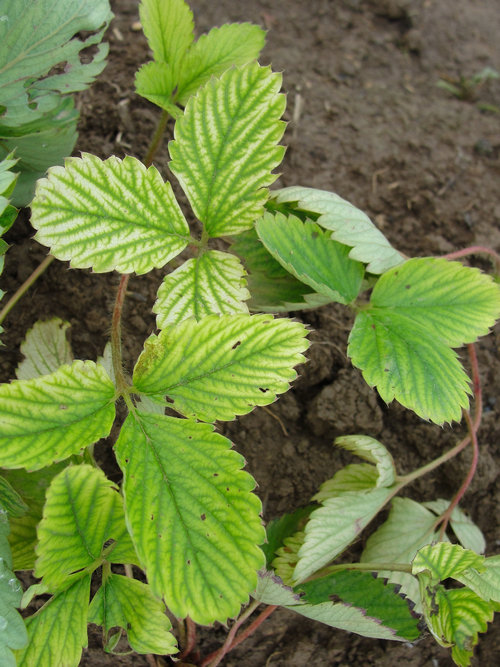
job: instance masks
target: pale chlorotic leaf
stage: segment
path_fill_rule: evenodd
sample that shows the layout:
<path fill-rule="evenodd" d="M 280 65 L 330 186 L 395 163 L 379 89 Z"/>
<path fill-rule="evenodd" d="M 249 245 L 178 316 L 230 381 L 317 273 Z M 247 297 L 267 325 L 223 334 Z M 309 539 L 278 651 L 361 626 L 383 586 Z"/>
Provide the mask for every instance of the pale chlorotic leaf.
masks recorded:
<path fill-rule="evenodd" d="M 176 84 L 174 77 L 174 73 L 170 65 L 164 62 L 149 62 L 141 67 L 136 74 L 135 79 L 135 87 L 137 93 L 166 111 L 176 119 L 182 111 L 172 102 L 172 94 L 175 88 Z"/>
<path fill-rule="evenodd" d="M 451 577 L 454 578 L 458 575 L 467 570 L 473 568 L 479 572 L 484 572 L 484 557 L 470 550 L 465 549 L 459 545 L 453 544 L 446 542 L 440 542 L 433 545 L 426 545 L 419 550 L 412 562 L 412 571 L 415 576 L 421 573 L 426 573 L 432 583 L 437 583 Z"/>
<path fill-rule="evenodd" d="M 244 302 L 250 295 L 245 286 L 245 270 L 237 258 L 233 255 L 215 250 L 208 250 L 199 256 L 188 260 L 177 269 L 166 276 L 158 291 L 157 299 L 153 307 L 153 312 L 157 314 L 157 327 L 162 328 L 193 317 L 197 321 L 210 314 L 248 313 L 248 309 Z"/>
<path fill-rule="evenodd" d="M 185 53 L 192 43 L 194 26 L 192 12 L 185 0 L 141 0 L 139 7 L 139 13 L 144 33 L 153 52 L 155 61 L 169 64 L 174 75 L 174 80 L 177 82 L 179 67 Z"/>
<path fill-rule="evenodd" d="M 0 436 L 0 466 L 8 468 L 22 467 L 35 470 L 78 453 L 85 447 L 108 435 L 115 416 L 115 389 L 104 369 L 90 361 L 76 361 L 71 365 L 62 366 L 55 373 L 28 380 L 18 380 L 0 386 L 0 418 L 2 425 Z"/>
<path fill-rule="evenodd" d="M 17 174 L 10 170 L 16 165 L 17 160 L 13 158 L 13 154 L 8 154 L 0 161 L 0 274 L 2 273 L 4 264 L 4 256 L 8 248 L 7 244 L 1 237 L 11 226 L 17 217 L 17 212 L 15 208 L 9 204 L 9 199 L 16 182 Z M 0 300 L 5 293 L 0 289 Z M 0 333 L 4 330 L 0 325 Z M 0 148 L 0 158 L 2 158 L 2 153 Z"/>
<path fill-rule="evenodd" d="M 401 318 L 407 318 L 412 325 L 426 330 L 433 338 L 453 347 L 475 342 L 479 336 L 487 335 L 500 314 L 500 288 L 493 280 L 491 276 L 473 268 L 464 266 L 460 263 L 436 258 L 415 258 L 385 273 L 377 282 L 372 294 L 370 302 L 373 309 L 395 310 Z"/>
<path fill-rule="evenodd" d="M 330 562 L 358 537 L 361 532 L 386 503 L 392 492 L 390 488 L 377 488 L 363 493 L 353 492 L 324 500 L 323 505 L 312 513 L 305 529 L 305 537 L 304 542 L 299 551 L 299 559 L 294 572 L 294 578 L 296 582 L 301 582 Z"/>
<path fill-rule="evenodd" d="M 84 65 L 80 60 L 80 51 L 100 42 L 107 25 L 112 17 L 108 0 L 94 0 L 91 5 L 85 0 L 58 0 L 55 12 L 53 0 L 5 0 L 2 4 L 3 19 L 0 23 L 0 97 L 7 110 L 1 120 L 2 124 L 17 126 L 38 118 L 58 105 L 62 94 L 84 90 L 102 70 L 107 49 L 101 45 L 91 61 Z M 94 33 L 84 39 L 76 38 L 77 33 Z"/>
<path fill-rule="evenodd" d="M 124 475 L 123 487 L 128 527 L 153 592 L 163 598 L 174 615 L 183 618 L 188 616 L 197 623 L 208 624 L 236 616 L 256 583 L 258 569 L 264 564 L 264 555 L 258 546 L 265 540 L 265 532 L 260 519 L 261 503 L 252 492 L 256 481 L 242 469 L 245 460 L 231 446 L 228 440 L 215 432 L 211 425 L 159 415 L 138 412 L 127 417 L 115 447 L 116 456 Z"/>
<path fill-rule="evenodd" d="M 32 224 L 37 230 L 36 240 L 50 247 L 53 255 L 62 260 L 69 260 L 73 268 L 93 268 L 94 272 L 118 271 L 124 273 L 134 272 L 141 274 L 162 266 L 182 251 L 190 239 L 189 228 L 169 184 L 164 182 L 155 167 L 146 168 L 138 159 L 128 156 L 122 160 L 113 156 L 104 161 L 95 156 L 83 153 L 81 158 L 68 158 L 64 167 L 52 167 L 47 178 L 38 181 L 35 198 L 32 203 Z"/>
<path fill-rule="evenodd" d="M 419 503 L 407 498 L 394 497 L 388 518 L 368 539 L 360 560 L 365 563 L 393 563 L 410 564 L 417 552 L 421 547 L 438 539 L 438 533 L 435 529 L 435 516 Z M 401 586 L 401 592 L 416 603 L 416 611 L 420 612 L 420 596 L 417 578 L 406 572 L 384 570 L 378 572 L 378 576 Z"/>
<path fill-rule="evenodd" d="M 136 653 L 143 654 L 153 653 L 163 655 L 171 655 L 178 651 L 175 638 L 170 631 L 172 626 L 165 612 L 165 607 L 161 600 L 154 596 L 149 586 L 139 581 L 111 573 L 103 582 L 92 601 L 89 610 L 88 622 L 102 625 L 107 635 L 112 628 L 120 627 L 126 630 L 129 645 Z"/>
<path fill-rule="evenodd" d="M 350 464 L 337 471 L 333 477 L 322 484 L 319 491 L 311 499 L 321 503 L 323 500 L 355 491 L 365 491 L 376 487 L 379 477 L 377 470 L 372 464 Z"/>
<path fill-rule="evenodd" d="M 12 196 L 13 203 L 18 206 L 25 206 L 31 202 L 34 194 L 36 181 L 45 175 L 48 168 L 55 165 L 62 165 L 65 157 L 69 156 L 72 152 L 77 140 L 77 124 L 79 116 L 72 97 L 64 97 L 56 108 L 45 114 L 39 119 L 11 129 L 0 126 L 0 158 L 5 151 L 14 150 L 18 159 L 19 178 Z"/>
<path fill-rule="evenodd" d="M 265 43 L 265 31 L 255 25 L 247 23 L 239 24 L 226 24 L 218 28 L 214 28 L 207 34 L 201 36 L 198 40 L 188 51 L 181 65 L 176 96 L 176 101 L 185 106 L 190 97 L 213 76 L 219 76 L 229 68 L 243 65 L 257 59 Z"/>
<path fill-rule="evenodd" d="M 378 473 L 376 487 L 389 487 L 395 482 L 396 472 L 394 462 L 392 456 L 384 445 L 372 437 L 364 435 L 351 435 L 339 437 L 335 440 L 335 445 L 353 453 L 365 460 L 375 465 Z"/>
<path fill-rule="evenodd" d="M 73 359 L 71 348 L 66 336 L 66 330 L 71 326 L 57 317 L 46 321 L 37 321 L 33 327 L 28 331 L 20 349 L 25 358 L 19 365 L 16 371 L 17 379 L 26 380 L 56 372 L 61 365 L 72 363 Z"/>
<path fill-rule="evenodd" d="M 171 399 L 171 407 L 188 417 L 195 417 L 203 421 L 232 420 L 235 416 L 248 413 L 256 406 L 267 405 L 275 400 L 276 395 L 287 391 L 290 383 L 296 376 L 295 366 L 304 360 L 302 353 L 308 346 L 306 330 L 302 324 L 285 319 L 274 319 L 269 315 L 210 315 L 197 322 L 191 319 L 162 330 L 158 336 L 153 335 L 147 341 L 134 370 L 133 380 L 136 391 L 163 401 L 165 395 Z"/>
<path fill-rule="evenodd" d="M 0 658 L 2 666 L 9 667 L 15 667 L 16 664 L 12 650 L 24 648 L 28 640 L 26 629 L 22 618 L 16 608 L 20 606 L 22 595 L 21 585 L 12 571 L 12 559 L 7 538 L 9 531 L 9 524 L 7 511 L 0 496 Z"/>
<path fill-rule="evenodd" d="M 457 580 L 475 592 L 478 596 L 487 601 L 500 602 L 500 556 L 492 556 L 483 560 L 484 572 L 479 572 L 474 568 L 466 570 L 460 574 L 456 575 Z"/>
<path fill-rule="evenodd" d="M 364 265 L 349 258 L 349 248 L 329 238 L 329 234 L 323 231 L 319 225 L 308 220 L 304 222 L 295 216 L 289 215 L 265 213 L 256 223 L 256 231 L 264 246 L 279 263 L 300 281 L 305 283 L 321 294 L 327 296 L 330 300 L 346 304 L 352 302 L 357 296 L 361 287 L 364 273 Z"/>
<path fill-rule="evenodd" d="M 37 559 L 35 573 L 50 590 L 54 591 L 66 586 L 71 577 L 81 577 L 80 570 L 90 567 L 97 568 L 104 560 L 115 563 L 137 563 L 137 558 L 126 528 L 122 498 L 114 484 L 108 480 L 101 470 L 88 465 L 83 464 L 78 466 L 69 466 L 53 479 L 47 493 L 43 516 L 38 528 L 38 536 Z M 114 541 L 113 549 L 105 549 L 105 544 L 110 540 Z"/>
<path fill-rule="evenodd" d="M 317 217 L 317 223 L 324 228 L 333 231 L 332 238 L 340 243 L 347 245 L 351 248 L 349 255 L 351 259 L 363 262 L 370 273 L 380 274 L 395 266 L 404 262 L 404 257 L 394 249 L 382 233 L 376 228 L 367 215 L 353 205 L 336 194 L 326 191 L 298 186 L 292 186 L 273 192 L 273 198 L 277 203 L 290 205 L 290 213 L 294 210 L 314 213 Z"/>
<path fill-rule="evenodd" d="M 405 641 L 403 637 L 398 637 L 395 630 L 382 624 L 379 619 L 369 617 L 364 610 L 357 608 L 345 603 L 337 603 L 327 602 L 320 604 L 307 604 L 290 588 L 284 585 L 277 576 L 269 572 L 260 572 L 258 587 L 251 595 L 256 599 L 270 605 L 279 605 L 297 613 L 335 628 L 358 634 L 362 636 L 399 641 Z"/>
<path fill-rule="evenodd" d="M 460 419 L 462 409 L 468 408 L 469 380 L 455 353 L 451 348 L 475 341 L 478 336 L 486 334 L 500 313 L 500 288 L 489 276 L 455 262 L 432 258 L 416 258 L 386 272 L 375 285 L 369 305 L 358 313 L 350 335 L 348 352 L 354 365 L 362 370 L 363 375 L 369 386 L 376 386 L 384 401 L 389 402 L 395 399 L 421 417 L 440 424 Z"/>
<path fill-rule="evenodd" d="M 230 69 L 223 73 L 219 79 L 213 78 L 188 102 L 184 114 L 175 125 L 175 140 L 169 143 L 171 159 L 170 168 L 178 179 L 197 217 L 210 237 L 236 234 L 251 227 L 254 221 L 262 215 L 268 195 L 267 187 L 277 178 L 271 171 L 281 163 L 285 149 L 278 145 L 286 125 L 280 120 L 285 108 L 285 97 L 279 93 L 282 75 L 272 72 L 269 68 L 253 63 L 242 67 Z"/>
<path fill-rule="evenodd" d="M 17 652 L 17 667 L 78 667 L 82 652 L 82 648 L 87 646 L 87 614 L 90 590 L 90 576 L 85 576 L 75 582 L 66 590 L 53 597 L 33 615 L 26 619 L 29 639 L 28 646 L 22 651 Z"/>
<path fill-rule="evenodd" d="M 251 298 L 248 303 L 249 309 L 253 311 L 264 312 L 287 312 L 317 307 L 332 302 L 328 296 L 317 294 L 307 285 L 298 280 L 282 267 L 266 249 L 260 240 L 254 227 L 231 239 L 231 249 L 242 261 L 248 273 L 247 283 Z"/>
<path fill-rule="evenodd" d="M 450 520 L 450 525 L 461 545 L 465 548 L 480 554 L 484 554 L 486 547 L 485 537 L 480 529 L 465 512 L 457 506 L 453 510 Z M 439 516 L 447 510 L 451 501 L 440 499 L 423 503 L 424 507 L 430 510 Z"/>
<path fill-rule="evenodd" d="M 332 597 L 364 611 L 367 616 L 379 620 L 381 624 L 393 629 L 397 636 L 412 642 L 419 637 L 420 633 L 417 626 L 417 618 L 410 610 L 409 604 L 398 593 L 397 587 L 378 578 L 374 578 L 370 572 L 344 569 L 306 582 L 298 587 L 305 597 L 305 601 L 312 604 L 319 604 L 330 601 Z"/>
<path fill-rule="evenodd" d="M 23 469 L 3 470 L 2 474 L 11 485 L 18 490 L 23 502 L 29 508 L 26 513 L 18 517 L 11 517 L 9 541 L 12 552 L 14 570 L 34 570 L 36 556 L 34 551 L 38 541 L 37 534 L 37 527 L 42 517 L 46 495 L 46 491 L 52 479 L 72 461 L 72 458 L 42 469 L 33 472 L 28 472 Z M 76 463 L 81 461 L 80 457 L 73 457 Z"/>
<path fill-rule="evenodd" d="M 111 342 L 108 341 L 105 346 L 103 352 L 102 356 L 98 356 L 96 363 L 104 368 L 109 377 L 115 385 L 116 381 L 113 364 Z"/>

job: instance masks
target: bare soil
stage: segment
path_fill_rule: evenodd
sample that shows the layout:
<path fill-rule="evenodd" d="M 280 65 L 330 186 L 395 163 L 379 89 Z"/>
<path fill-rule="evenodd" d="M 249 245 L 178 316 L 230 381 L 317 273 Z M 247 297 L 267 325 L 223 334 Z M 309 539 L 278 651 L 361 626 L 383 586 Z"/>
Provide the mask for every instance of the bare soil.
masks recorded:
<path fill-rule="evenodd" d="M 500 150 L 499 114 L 482 111 L 478 103 L 500 106 L 500 80 L 486 83 L 471 102 L 457 99 L 436 86 L 437 80 L 468 77 L 489 66 L 500 70 L 499 0 L 265 0 L 191 0 L 199 33 L 228 21 L 253 21 L 270 30 L 262 61 L 284 73 L 284 88 L 288 95 L 286 144 L 288 148 L 277 187 L 298 184 L 334 191 L 368 213 L 397 248 L 411 256 L 437 255 L 480 243 L 500 251 L 500 204 L 498 197 Z M 271 408 L 286 426 L 287 436 L 274 416 L 261 409 L 236 422 L 220 426 L 247 460 L 247 470 L 257 478 L 267 520 L 306 503 L 321 483 L 348 461 L 331 445 L 337 435 L 360 432 L 375 436 L 389 447 L 403 473 L 423 464 L 453 445 L 464 433 L 461 425 L 442 428 L 424 422 L 396 404 L 385 406 L 351 366 L 345 355 L 349 317 L 341 307 L 333 305 L 297 316 L 311 326 L 314 343 L 293 389 Z M 137 0 L 114 0 L 115 18 L 108 33 L 111 49 L 108 66 L 94 86 L 78 97 L 82 118 L 77 149 L 102 156 L 131 154 L 143 158 L 160 112 L 133 92 L 134 71 L 149 59 L 147 43 L 134 24 L 138 21 Z M 448 653 L 426 635 L 413 646 L 367 639 L 319 625 L 280 609 L 249 639 L 225 658 L 225 667 L 384 666 L 402 664 L 414 667 L 453 665 Z M 37 319 L 58 316 L 72 323 L 71 341 L 77 357 L 95 359 L 107 341 L 117 276 L 69 270 L 66 264 L 55 262 L 8 317 L 0 355 L 0 372 L 3 382 L 13 377 L 23 336 Z M 498 552 L 500 489 L 498 446 L 500 438 L 500 327 L 477 345 L 483 386 L 485 413 L 479 437 L 481 454 L 479 470 L 462 504 L 486 534 L 488 555 Z M 159 271 L 132 280 L 125 310 L 125 350 L 129 365 L 138 357 L 144 338 L 156 328 L 151 309 L 163 272 Z M 47 253 L 31 239 L 32 232 L 26 215 L 11 229 L 2 288 L 12 293 Z M 408 489 L 416 500 L 452 497 L 468 471 L 468 452 Z M 92 632 L 82 665 L 146 665 L 146 658 L 137 655 L 117 657 L 103 655 L 98 632 Z M 474 664 L 486 667 L 500 664 L 498 620 L 478 644 Z M 200 631 L 198 650 L 204 655 L 222 643 L 226 630 Z M 167 139 L 154 163 L 169 178 Z M 112 478 L 120 479 L 105 442 L 100 455 Z"/>

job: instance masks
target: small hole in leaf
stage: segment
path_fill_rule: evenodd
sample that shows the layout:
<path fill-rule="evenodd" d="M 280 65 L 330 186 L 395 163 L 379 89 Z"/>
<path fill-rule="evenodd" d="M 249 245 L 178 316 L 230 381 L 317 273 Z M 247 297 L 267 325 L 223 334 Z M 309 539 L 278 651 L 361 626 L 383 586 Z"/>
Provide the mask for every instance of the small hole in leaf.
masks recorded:
<path fill-rule="evenodd" d="M 166 398 L 166 402 L 170 404 L 173 404 L 174 403 L 174 399 L 171 398 L 167 396 Z"/>
<path fill-rule="evenodd" d="M 205 521 L 206 519 L 206 514 L 202 513 L 200 517 L 202 521 Z"/>
<path fill-rule="evenodd" d="M 241 341 L 237 341 L 232 347 L 231 349 L 233 349 L 233 350 L 237 348 L 241 343 Z"/>
<path fill-rule="evenodd" d="M 214 478 L 215 477 L 218 477 L 220 475 L 217 473 L 213 473 Z"/>
<path fill-rule="evenodd" d="M 150 517 L 150 518 L 153 522 L 154 518 L 154 514 L 151 514 Z"/>
<path fill-rule="evenodd" d="M 190 565 L 191 563 L 191 561 L 189 560 L 187 560 L 187 565 Z"/>
<path fill-rule="evenodd" d="M 259 390 L 263 393 L 265 393 L 270 389 L 266 388 L 259 387 Z"/>
<path fill-rule="evenodd" d="M 109 539 L 104 543 L 103 548 L 104 549 L 108 548 L 109 546 L 115 543 L 115 540 L 113 539 Z"/>

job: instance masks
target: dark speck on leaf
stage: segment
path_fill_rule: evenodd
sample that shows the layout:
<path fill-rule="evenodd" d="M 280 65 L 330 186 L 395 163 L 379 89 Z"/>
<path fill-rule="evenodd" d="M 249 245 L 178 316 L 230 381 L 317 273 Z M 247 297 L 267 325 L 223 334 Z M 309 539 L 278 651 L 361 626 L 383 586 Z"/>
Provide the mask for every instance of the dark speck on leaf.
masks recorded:
<path fill-rule="evenodd" d="M 315 239 L 319 236 L 319 232 L 318 231 L 314 231 L 312 234 L 312 238 Z"/>
<path fill-rule="evenodd" d="M 406 284 L 405 289 L 410 289 L 411 285 L 407 285 Z"/>
<path fill-rule="evenodd" d="M 206 519 L 206 514 L 202 513 L 200 517 L 202 521 L 205 521 Z"/>
<path fill-rule="evenodd" d="M 154 514 L 151 514 L 150 519 L 153 520 L 154 520 Z"/>
<path fill-rule="evenodd" d="M 67 410 L 68 408 L 68 406 L 64 404 L 61 404 L 59 407 L 60 410 Z"/>
<path fill-rule="evenodd" d="M 174 400 L 171 398 L 167 396 L 166 397 L 166 402 L 172 404 L 174 403 Z"/>
<path fill-rule="evenodd" d="M 218 477 L 220 475 L 217 473 L 213 473 L 214 478 L 215 477 Z"/>
<path fill-rule="evenodd" d="M 241 343 L 241 341 L 237 341 L 232 347 L 233 350 L 237 348 Z"/>
<path fill-rule="evenodd" d="M 265 393 L 270 389 L 266 388 L 259 387 L 259 390 L 263 393 Z"/>
<path fill-rule="evenodd" d="M 377 327 L 373 324 L 372 323 L 371 327 L 374 331 L 376 328 Z"/>
<path fill-rule="evenodd" d="M 189 560 L 187 560 L 187 565 L 190 565 L 191 563 L 191 561 Z"/>

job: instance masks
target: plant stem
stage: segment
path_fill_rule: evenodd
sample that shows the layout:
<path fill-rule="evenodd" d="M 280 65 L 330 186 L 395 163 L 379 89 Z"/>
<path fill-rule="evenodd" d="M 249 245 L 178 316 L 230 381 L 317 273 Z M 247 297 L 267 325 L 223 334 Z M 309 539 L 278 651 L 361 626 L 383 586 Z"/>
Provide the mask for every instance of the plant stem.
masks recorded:
<path fill-rule="evenodd" d="M 202 661 L 200 667 L 215 667 L 220 664 L 225 655 L 230 651 L 237 631 L 244 622 L 257 608 L 261 603 L 255 599 L 235 621 L 228 634 L 224 643 L 221 648 L 208 656 Z"/>
<path fill-rule="evenodd" d="M 111 340 L 112 358 L 113 368 L 115 376 L 116 385 L 122 396 L 128 396 L 128 385 L 123 370 L 122 352 L 121 331 L 121 320 L 124 301 L 130 274 L 123 274 L 120 279 L 112 319 Z"/>
<path fill-rule="evenodd" d="M 482 253 L 487 254 L 491 257 L 496 267 L 496 272 L 500 274 L 500 255 L 493 250 L 487 247 L 477 245 L 479 246 L 473 246 L 454 252 L 443 255 L 442 258 L 452 260 L 474 254 Z"/>
<path fill-rule="evenodd" d="M 182 660 L 191 654 L 196 644 L 196 626 L 194 622 L 188 617 L 185 620 L 184 633 L 184 637 L 183 641 L 184 647 L 183 651 L 176 657 L 181 660 Z"/>
<path fill-rule="evenodd" d="M 169 115 L 167 111 L 163 110 L 159 119 L 156 129 L 152 138 L 145 157 L 144 159 L 144 163 L 146 167 L 151 166 L 157 151 L 160 147 L 164 132 L 168 121 Z"/>
<path fill-rule="evenodd" d="M 248 627 L 235 637 L 235 638 L 229 649 L 229 651 L 233 649 L 247 638 L 269 617 L 278 607 L 277 605 L 268 605 L 259 615 Z"/>
<path fill-rule="evenodd" d="M 473 447 L 473 455 L 471 464 L 466 478 L 459 489 L 445 512 L 440 516 L 438 521 L 441 525 L 439 536 L 439 540 L 443 539 L 447 527 L 452 514 L 454 510 L 464 495 L 470 485 L 476 471 L 479 455 L 478 442 L 475 429 L 469 413 L 465 413 L 465 417 L 469 430 L 470 437 Z"/>
<path fill-rule="evenodd" d="M 55 258 L 51 255 L 48 255 L 17 290 L 2 309 L 0 312 L 0 324 L 1 324 L 10 311 L 38 278 L 47 268 Z"/>

